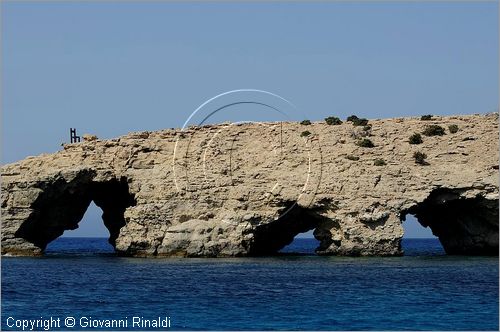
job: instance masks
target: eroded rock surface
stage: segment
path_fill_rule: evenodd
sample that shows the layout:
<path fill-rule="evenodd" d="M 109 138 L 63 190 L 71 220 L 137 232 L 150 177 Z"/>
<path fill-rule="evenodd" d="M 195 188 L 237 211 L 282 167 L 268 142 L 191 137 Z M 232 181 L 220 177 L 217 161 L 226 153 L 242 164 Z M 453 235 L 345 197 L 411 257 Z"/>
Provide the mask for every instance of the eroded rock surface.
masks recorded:
<path fill-rule="evenodd" d="M 498 114 L 484 115 L 440 117 L 430 121 L 408 118 L 369 121 L 373 128 L 354 127 L 350 122 L 335 126 L 317 122 L 307 126 L 294 123 L 228 124 L 189 128 L 185 131 L 175 130 L 133 133 L 112 140 L 100 140 L 90 135 L 81 143 L 67 144 L 62 151 L 29 158 L 1 167 L 2 254 L 37 255 L 42 253 L 48 243 L 69 229 L 75 229 L 92 200 L 103 210 L 103 220 L 110 233 L 110 242 L 120 254 L 135 256 L 240 256 L 272 254 L 291 242 L 296 234 L 314 229 L 314 236 L 321 242 L 316 253 L 327 255 L 401 255 L 402 222 L 407 214 L 413 214 L 440 239 L 449 254 L 498 254 L 498 147 Z M 446 128 L 446 135 L 426 137 L 420 145 L 409 145 L 408 137 L 433 123 Z M 427 165 L 417 164 L 412 156 L 417 150 L 427 154 Z M 370 139 L 376 147 L 361 147 L 356 144 L 361 137 Z M 451 134 L 447 128 L 451 124 L 458 125 L 459 131 Z M 386 165 L 374 166 L 375 159 L 383 159 Z M 300 134 L 306 130 L 313 133 L 307 137 Z"/>

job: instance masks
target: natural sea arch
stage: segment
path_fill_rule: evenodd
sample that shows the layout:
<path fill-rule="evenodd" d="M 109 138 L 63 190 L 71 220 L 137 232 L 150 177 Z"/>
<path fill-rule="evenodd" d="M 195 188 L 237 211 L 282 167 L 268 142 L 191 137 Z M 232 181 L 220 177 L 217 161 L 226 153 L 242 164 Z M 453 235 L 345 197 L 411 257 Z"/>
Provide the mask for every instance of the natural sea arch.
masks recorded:
<path fill-rule="evenodd" d="M 498 255 L 498 223 L 499 217 L 497 207 L 498 201 L 489 200 L 481 196 L 477 196 L 473 198 L 465 198 L 460 195 L 460 190 L 441 188 L 434 190 L 421 202 L 405 210 L 399 212 L 401 223 L 405 221 L 408 215 L 412 215 L 421 226 L 429 228 L 434 236 L 437 237 L 445 252 L 450 255 Z M 258 227 L 254 234 L 255 242 L 250 255 L 269 255 L 274 254 L 294 241 L 295 237 L 299 234 L 314 230 L 313 235 L 320 243 L 315 252 L 320 254 L 332 244 L 340 246 L 340 242 L 336 244 L 327 230 L 331 228 L 340 228 L 336 221 L 325 217 L 313 210 L 296 206 L 275 222 Z M 399 249 L 403 252 L 400 238 Z M 320 227 L 325 225 L 329 227 Z"/>
<path fill-rule="evenodd" d="M 459 190 L 439 188 L 432 191 L 424 201 L 400 213 L 401 218 L 403 222 L 408 214 L 414 215 L 422 226 L 430 228 L 432 232 L 439 240 L 447 254 L 482 255 L 498 255 L 498 223 L 499 219 L 498 200 L 489 200 L 481 196 L 477 196 L 473 198 L 462 198 Z"/>
<path fill-rule="evenodd" d="M 57 181 L 44 189 L 33 206 L 35 212 L 22 224 L 15 235 L 32 243 L 43 251 L 49 243 L 59 237 L 67 230 L 76 229 L 92 201 L 103 211 L 102 219 L 110 235 L 108 241 L 114 247 L 121 228 L 126 224 L 124 213 L 127 208 L 136 204 L 134 197 L 129 191 L 128 184 L 125 178 L 116 178 L 102 182 L 94 182 L 90 176 L 88 182 L 84 178 L 74 182 Z M 400 212 L 401 223 L 409 215 L 413 215 L 422 226 L 430 228 L 432 232 L 439 240 L 447 254 L 498 255 L 498 225 L 498 211 L 491 206 L 491 201 L 477 197 L 469 199 L 461 198 L 457 191 L 445 189 L 433 190 L 424 201 Z M 341 245 L 331 239 L 331 235 L 324 232 L 337 221 L 328 218 L 314 210 L 295 205 L 293 208 L 285 207 L 289 211 L 275 221 L 259 225 L 253 230 L 254 240 L 248 255 L 253 256 L 273 255 L 292 242 L 298 234 L 314 230 L 313 235 L 320 243 L 316 252 L 321 254 L 330 245 Z"/>
<path fill-rule="evenodd" d="M 135 197 L 130 192 L 127 179 L 123 177 L 112 177 L 97 181 L 94 172 L 81 171 L 70 182 L 58 177 L 52 182 L 39 183 L 40 193 L 31 206 L 32 211 L 27 219 L 23 222 L 15 233 L 15 237 L 27 241 L 43 252 L 48 244 L 60 236 L 67 230 L 76 230 L 92 200 L 103 212 L 102 219 L 109 232 L 109 242 L 114 248 L 121 229 L 127 224 L 124 215 L 126 209 L 136 205 Z M 464 197 L 459 189 L 438 188 L 430 192 L 425 199 L 396 213 L 402 222 L 408 214 L 414 215 L 420 224 L 431 229 L 433 233 L 439 240 L 447 254 L 484 255 L 498 255 L 498 200 L 491 200 L 479 195 L 470 198 Z M 313 235 L 320 243 L 315 253 L 328 255 L 332 254 L 332 248 L 342 248 L 343 221 L 335 219 L 335 213 L 326 216 L 320 208 L 307 208 L 291 202 L 287 206 L 283 206 L 283 214 L 280 218 L 266 222 L 260 222 L 252 228 L 253 239 L 245 255 L 250 256 L 274 255 L 291 242 L 297 234 L 313 230 Z M 401 239 L 393 238 L 391 245 L 395 249 L 391 254 L 401 254 Z M 350 252 L 333 252 L 337 254 L 362 255 L 362 242 Z M 382 219 L 376 222 L 382 226 L 386 221 Z M 332 236 L 332 231 L 336 232 L 341 236 Z"/>
<path fill-rule="evenodd" d="M 125 225 L 124 213 L 126 208 L 136 204 L 134 196 L 129 193 L 128 184 L 125 178 L 113 179 L 102 182 L 92 181 L 90 175 L 87 180 L 84 174 L 78 181 L 67 182 L 63 181 L 56 182 L 44 189 L 33 205 L 35 211 L 21 226 L 14 236 L 23 238 L 32 243 L 43 251 L 48 244 L 60 236 L 67 230 L 73 230 L 77 228 L 92 201 L 103 211 L 102 219 L 110 234 L 108 242 L 114 247 L 121 228 Z"/>

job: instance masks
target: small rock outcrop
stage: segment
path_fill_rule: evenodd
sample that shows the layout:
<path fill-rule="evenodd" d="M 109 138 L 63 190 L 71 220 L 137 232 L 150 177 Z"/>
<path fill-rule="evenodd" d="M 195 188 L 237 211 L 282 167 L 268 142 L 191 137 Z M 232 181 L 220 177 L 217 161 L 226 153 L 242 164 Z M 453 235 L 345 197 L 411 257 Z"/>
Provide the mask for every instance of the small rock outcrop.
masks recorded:
<path fill-rule="evenodd" d="M 64 145 L 63 151 L 28 158 L 1 167 L 1 190 L 2 254 L 19 255 L 41 255 L 48 244 L 69 229 L 75 229 L 92 201 L 103 210 L 103 221 L 110 233 L 109 241 L 120 254 L 134 256 L 181 256 L 206 257 L 270 255 L 289 244 L 298 233 L 314 229 L 314 236 L 320 243 L 316 251 L 320 255 L 401 255 L 402 222 L 408 214 L 415 215 L 423 226 L 431 228 L 449 254 L 498 255 L 499 165 L 498 114 L 481 115 L 440 117 L 428 121 L 412 118 L 370 120 L 370 126 L 358 127 L 349 122 L 338 125 L 315 123 L 307 126 L 310 135 L 301 135 L 305 127 L 298 123 L 266 123 L 214 125 L 177 130 L 132 133 L 112 140 L 100 140 L 93 136 L 84 137 L 84 142 Z M 415 133 L 423 133 L 428 125 L 445 127 L 445 135 L 423 136 L 421 144 L 410 144 L 409 137 Z M 424 152 L 426 160 L 416 163 L 414 152 Z M 459 130 L 453 133 L 447 129 L 449 125 L 457 125 Z M 365 139 L 374 144 L 359 143 Z"/>

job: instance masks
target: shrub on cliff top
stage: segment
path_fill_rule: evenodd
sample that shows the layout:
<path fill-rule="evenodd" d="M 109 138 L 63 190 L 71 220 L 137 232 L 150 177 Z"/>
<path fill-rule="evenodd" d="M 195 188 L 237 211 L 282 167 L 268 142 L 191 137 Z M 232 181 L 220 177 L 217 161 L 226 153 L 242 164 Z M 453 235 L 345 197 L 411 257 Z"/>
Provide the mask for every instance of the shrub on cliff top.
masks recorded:
<path fill-rule="evenodd" d="M 422 137 L 419 133 L 415 133 L 409 137 L 409 143 L 412 144 L 419 144 L 423 143 Z"/>
<path fill-rule="evenodd" d="M 445 135 L 445 129 L 442 127 L 438 125 L 427 125 L 422 133 L 427 136 L 440 136 Z"/>
<path fill-rule="evenodd" d="M 454 133 L 458 132 L 459 128 L 458 129 L 458 125 L 454 124 L 450 125 L 449 124 L 448 128 L 450 132 L 450 133 Z"/>
<path fill-rule="evenodd" d="M 309 120 L 304 120 L 299 123 L 302 125 L 311 125 L 311 121 Z"/>
<path fill-rule="evenodd" d="M 416 152 L 414 152 L 413 156 L 415 160 L 416 163 L 421 165 L 425 165 L 428 163 L 424 160 L 428 157 L 427 156 L 425 153 L 418 151 Z"/>
<path fill-rule="evenodd" d="M 334 117 L 333 116 L 325 118 L 325 122 L 329 125 L 338 125 L 342 124 L 342 122 L 338 117 Z"/>
<path fill-rule="evenodd" d="M 347 117 L 346 121 L 349 122 L 353 122 L 355 120 L 359 119 L 356 115 L 352 115 L 348 117 Z"/>
<path fill-rule="evenodd" d="M 362 147 L 371 148 L 375 147 L 374 143 L 369 139 L 365 138 L 363 139 L 358 141 L 357 144 L 358 146 Z"/>
<path fill-rule="evenodd" d="M 352 121 L 352 122 L 354 126 L 367 126 L 368 124 L 368 120 L 364 118 L 359 118 Z"/>
<path fill-rule="evenodd" d="M 421 120 L 425 121 L 432 120 L 432 115 L 428 114 L 429 115 L 423 115 L 421 116 Z"/>

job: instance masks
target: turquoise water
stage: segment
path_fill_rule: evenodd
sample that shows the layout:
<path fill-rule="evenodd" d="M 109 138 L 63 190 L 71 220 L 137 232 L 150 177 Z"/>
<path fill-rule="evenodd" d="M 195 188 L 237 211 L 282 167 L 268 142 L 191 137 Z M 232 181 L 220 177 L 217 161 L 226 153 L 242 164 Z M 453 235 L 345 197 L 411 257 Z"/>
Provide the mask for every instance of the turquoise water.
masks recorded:
<path fill-rule="evenodd" d="M 2 257 L 2 329 L 7 330 L 7 318 L 12 317 L 9 324 L 15 319 L 60 318 L 62 329 L 65 316 L 75 317 L 76 330 L 88 329 L 79 325 L 81 316 L 95 320 L 114 319 L 128 320 L 130 330 L 133 316 L 151 319 L 169 317 L 172 330 L 296 330 L 300 329 L 315 330 L 498 330 L 498 257 L 475 257 L 445 256 L 437 240 L 404 240 L 403 245 L 408 255 L 403 257 L 377 258 L 320 257 L 312 255 L 296 255 L 289 252 L 311 253 L 315 243 L 312 239 L 299 239 L 284 250 L 290 253 L 273 257 L 217 259 L 147 259 L 115 257 L 104 239 L 60 238 L 51 244 L 45 257 L 37 258 Z"/>

